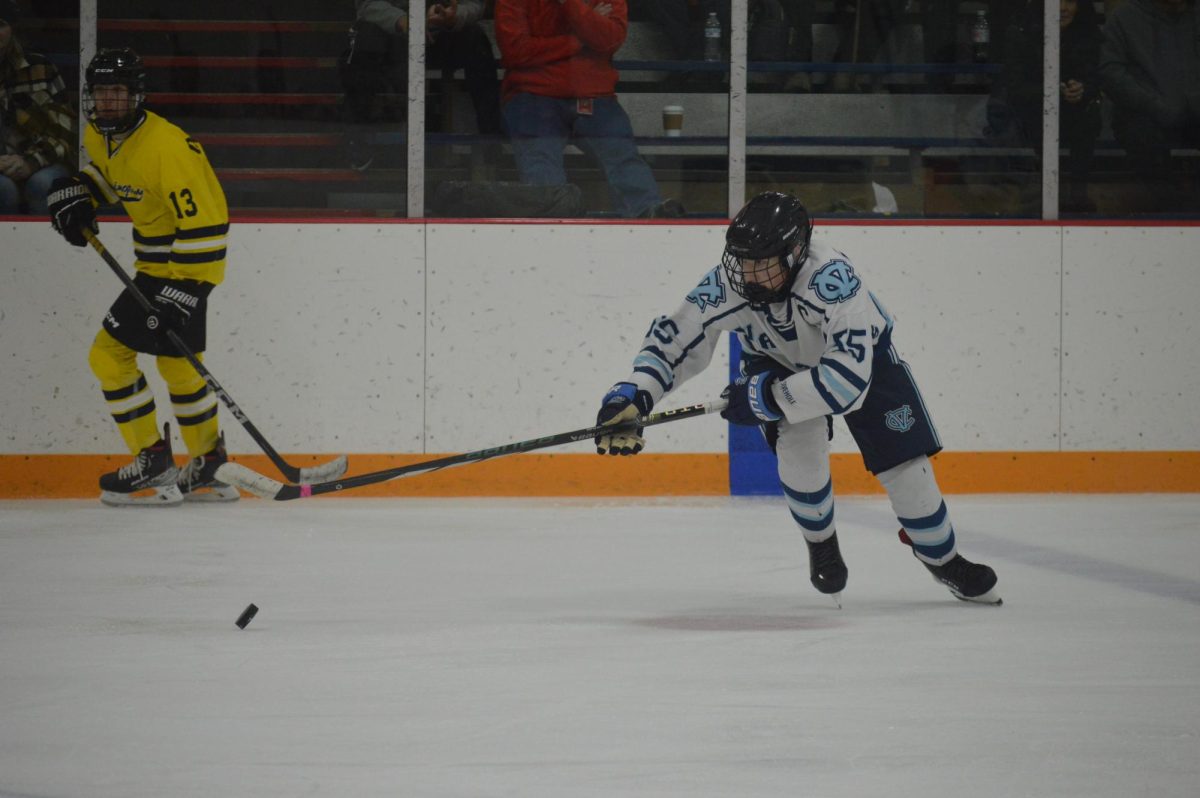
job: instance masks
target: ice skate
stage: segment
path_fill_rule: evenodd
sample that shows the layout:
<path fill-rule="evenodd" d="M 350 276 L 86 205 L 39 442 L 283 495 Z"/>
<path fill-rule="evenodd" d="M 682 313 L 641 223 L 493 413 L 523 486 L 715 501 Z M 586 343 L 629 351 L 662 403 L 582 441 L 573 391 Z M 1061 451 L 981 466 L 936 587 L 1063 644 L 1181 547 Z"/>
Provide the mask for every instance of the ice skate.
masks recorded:
<path fill-rule="evenodd" d="M 1002 599 L 994 589 L 998 579 L 993 569 L 988 566 L 971 562 L 957 553 L 954 558 L 940 565 L 933 565 L 917 558 L 929 570 L 936 582 L 945 585 L 955 597 L 961 600 L 996 605 L 1002 605 Z M 900 541 L 911 547 L 913 542 L 902 528 L 899 532 Z"/>
<path fill-rule="evenodd" d="M 164 425 L 163 437 L 158 442 L 141 450 L 130 464 L 100 477 L 101 501 L 109 506 L 169 506 L 182 503 L 183 497 L 176 483 L 178 471 L 174 463 L 169 434 L 169 425 Z"/>
<path fill-rule="evenodd" d="M 215 478 L 216 469 L 227 461 L 227 457 L 223 432 L 213 449 L 206 454 L 192 458 L 188 462 L 178 473 L 177 486 L 184 500 L 194 502 L 230 502 L 239 500 L 240 494 L 236 488 Z"/>
<path fill-rule="evenodd" d="M 816 543 L 806 540 L 810 562 L 810 581 L 819 592 L 830 595 L 840 609 L 840 592 L 845 588 L 848 572 L 840 552 L 836 531 L 830 537 L 823 541 Z"/>

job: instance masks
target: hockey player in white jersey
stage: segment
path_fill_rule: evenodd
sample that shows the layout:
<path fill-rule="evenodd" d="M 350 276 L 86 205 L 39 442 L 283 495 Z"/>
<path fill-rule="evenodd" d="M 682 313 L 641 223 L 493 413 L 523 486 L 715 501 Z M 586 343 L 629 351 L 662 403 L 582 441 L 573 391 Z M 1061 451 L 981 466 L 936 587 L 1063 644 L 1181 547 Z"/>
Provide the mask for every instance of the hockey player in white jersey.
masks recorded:
<path fill-rule="evenodd" d="M 754 197 L 728 226 L 722 265 L 709 271 L 673 314 L 656 319 L 634 361 L 632 373 L 603 396 L 597 424 L 614 424 L 647 414 L 664 395 L 706 368 L 725 331 L 736 333 L 742 346 L 741 377 L 724 390 L 729 405 L 722 415 L 732 423 L 761 427 L 778 460 L 778 472 L 790 511 L 808 546 L 812 585 L 837 600 L 847 581 L 847 569 L 838 546 L 829 459 L 833 416 L 843 416 L 870 471 L 882 482 L 901 526 L 900 538 L 927 569 L 959 599 L 999 605 L 995 572 L 988 566 L 970 562 L 957 552 L 955 532 L 928 459 L 942 448 L 911 373 L 891 344 L 893 321 L 846 256 L 819 239 L 812 240 L 812 221 L 800 201 L 786 194 L 766 193 Z M 645 446 L 641 429 L 596 437 L 599 454 L 636 455 Z"/>

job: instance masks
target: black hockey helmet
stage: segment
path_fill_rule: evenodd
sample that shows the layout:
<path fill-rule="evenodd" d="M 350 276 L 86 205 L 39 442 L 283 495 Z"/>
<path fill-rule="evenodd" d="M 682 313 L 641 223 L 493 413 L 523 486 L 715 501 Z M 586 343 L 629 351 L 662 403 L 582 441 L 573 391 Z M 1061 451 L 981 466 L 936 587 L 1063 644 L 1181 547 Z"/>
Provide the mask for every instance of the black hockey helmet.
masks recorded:
<path fill-rule="evenodd" d="M 140 56 L 131 48 L 101 49 L 89 63 L 85 71 L 85 89 L 84 110 L 89 121 L 101 132 L 107 135 L 123 133 L 134 127 L 142 116 L 145 96 L 146 76 L 144 64 Z M 100 117 L 97 112 L 93 89 L 99 85 L 124 85 L 128 91 L 131 99 L 130 107 L 118 117 Z"/>
<path fill-rule="evenodd" d="M 762 305 L 783 300 L 790 293 L 791 287 L 805 260 L 813 228 L 811 218 L 802 203 L 796 197 L 776 192 L 764 192 L 754 197 L 740 210 L 727 229 L 722 265 L 734 291 L 753 304 Z M 771 290 L 746 281 L 745 266 L 753 262 L 771 259 L 777 257 L 788 271 L 787 278 L 779 289 Z"/>

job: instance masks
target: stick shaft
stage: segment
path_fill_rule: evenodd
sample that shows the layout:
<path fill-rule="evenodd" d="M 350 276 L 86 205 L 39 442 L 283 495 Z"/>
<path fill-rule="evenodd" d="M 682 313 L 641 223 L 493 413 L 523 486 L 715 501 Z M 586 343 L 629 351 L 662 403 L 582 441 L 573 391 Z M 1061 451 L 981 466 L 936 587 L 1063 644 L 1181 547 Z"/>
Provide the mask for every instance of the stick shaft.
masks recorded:
<path fill-rule="evenodd" d="M 656 425 L 723 410 L 727 402 L 719 400 L 663 411 L 619 425 L 599 425 L 426 461 L 337 480 L 309 485 L 285 485 L 280 488 L 274 498 L 278 500 L 287 500 L 355 488 L 469 463 L 592 439 L 598 435 Z"/>
<path fill-rule="evenodd" d="M 176 349 L 193 367 L 228 408 L 233 415 L 285 477 L 292 482 L 300 482 L 301 469 L 287 463 L 259 431 L 232 397 L 173 329 L 164 324 L 166 337 Z M 116 259 L 90 229 L 84 228 L 83 233 L 89 243 L 124 284 L 129 292 L 144 310 L 162 322 L 162 318 L 151 303 Z"/>

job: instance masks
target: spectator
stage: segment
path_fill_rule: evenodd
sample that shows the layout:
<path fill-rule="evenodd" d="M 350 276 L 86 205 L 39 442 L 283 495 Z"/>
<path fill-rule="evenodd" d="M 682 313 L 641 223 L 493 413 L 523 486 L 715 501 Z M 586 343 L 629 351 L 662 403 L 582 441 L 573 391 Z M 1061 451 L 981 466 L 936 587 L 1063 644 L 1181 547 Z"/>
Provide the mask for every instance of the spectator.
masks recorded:
<path fill-rule="evenodd" d="M 1100 104 L 1101 95 L 1097 73 L 1102 35 L 1093 5 L 1086 0 L 1060 0 L 1060 72 L 1059 139 L 1068 152 L 1061 171 L 1064 177 L 1061 207 L 1065 211 L 1089 212 L 1096 209 L 1086 193 L 1096 144 L 1102 127 Z M 1026 0 L 1014 13 L 1004 38 L 1005 46 L 1002 70 L 989 103 L 989 123 L 991 132 L 1014 146 L 1033 147 L 1040 155 L 1043 141 L 1043 97 L 1042 93 L 1044 12 L 1040 2 Z"/>
<path fill-rule="evenodd" d="M 54 180 L 67 176 L 72 153 L 72 115 L 67 106 L 65 85 L 56 68 L 42 55 L 25 52 L 18 41 L 14 27 L 19 20 L 19 11 L 13 0 L 0 0 L 0 214 L 19 213 L 23 205 L 30 214 L 43 215 L 47 213 L 46 197 Z"/>
<path fill-rule="evenodd" d="M 339 62 L 350 122 L 360 124 L 388 121 L 389 115 L 385 105 L 380 102 L 380 95 L 389 90 L 407 96 L 409 0 L 356 0 L 356 20 L 352 28 L 351 43 Z M 426 21 L 426 63 L 428 67 L 453 71 L 463 69 L 467 88 L 472 100 L 479 132 L 486 135 L 501 134 L 498 70 L 491 41 L 479 22 L 484 13 L 484 0 L 427 0 Z M 360 152 L 355 155 L 364 166 L 368 156 Z"/>
<path fill-rule="evenodd" d="M 496 35 L 506 73 L 502 88 L 502 113 L 522 182 L 537 185 L 565 185 L 564 148 L 571 141 L 599 162 L 607 178 L 613 211 L 626 218 L 681 214 L 676 201 L 662 202 L 652 171 L 637 152 L 630 120 L 614 94 L 618 75 L 611 58 L 624 41 L 628 24 L 626 0 L 498 0 L 496 6 Z"/>
<path fill-rule="evenodd" d="M 1196 206 L 1195 192 L 1182 175 L 1171 173 L 1170 150 L 1174 147 L 1200 145 L 1200 10 L 1193 0 L 1126 0 L 1109 16 L 1105 28 L 1099 70 L 1102 86 L 1114 103 L 1113 130 L 1136 172 L 1147 176 L 1154 194 L 1149 210 L 1174 211 Z"/>

